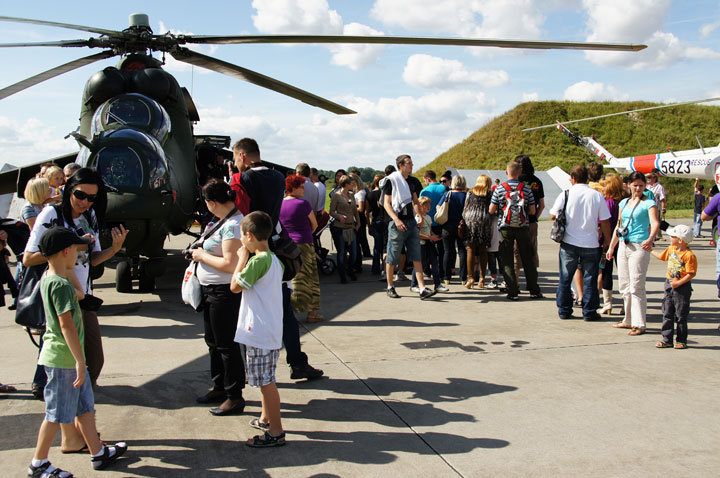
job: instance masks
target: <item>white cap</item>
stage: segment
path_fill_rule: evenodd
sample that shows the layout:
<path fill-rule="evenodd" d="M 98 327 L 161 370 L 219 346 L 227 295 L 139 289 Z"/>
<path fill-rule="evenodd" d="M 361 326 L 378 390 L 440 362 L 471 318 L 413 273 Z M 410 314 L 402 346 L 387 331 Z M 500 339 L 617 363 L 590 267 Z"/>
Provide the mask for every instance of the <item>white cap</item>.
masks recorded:
<path fill-rule="evenodd" d="M 676 237 L 682 240 L 687 244 L 691 243 L 694 237 L 692 229 L 689 226 L 681 224 L 667 229 L 666 233 L 672 237 Z"/>

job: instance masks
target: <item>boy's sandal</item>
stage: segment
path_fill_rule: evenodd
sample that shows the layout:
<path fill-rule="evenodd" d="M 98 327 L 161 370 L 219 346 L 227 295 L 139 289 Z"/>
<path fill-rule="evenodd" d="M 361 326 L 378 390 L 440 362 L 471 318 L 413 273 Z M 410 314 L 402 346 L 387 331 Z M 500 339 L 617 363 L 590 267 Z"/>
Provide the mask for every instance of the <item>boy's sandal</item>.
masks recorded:
<path fill-rule="evenodd" d="M 17 392 L 17 389 L 13 386 L 12 385 L 0 384 L 0 393 L 6 393 Z"/>
<path fill-rule="evenodd" d="M 675 344 L 674 348 L 677 349 L 687 349 L 687 344 L 685 343 L 681 343 L 679 342 Z"/>
<path fill-rule="evenodd" d="M 673 344 L 671 343 L 660 341 L 655 344 L 656 348 L 673 348 Z"/>
<path fill-rule="evenodd" d="M 108 466 L 127 451 L 127 445 L 123 442 L 119 442 L 111 446 L 103 445 L 103 454 L 99 456 L 93 456 L 91 459 L 92 465 L 95 470 L 102 470 Z M 111 456 L 111 449 L 114 449 L 114 452 Z"/>
<path fill-rule="evenodd" d="M 264 431 L 268 431 L 270 426 L 270 424 L 265 422 L 261 422 L 259 418 L 253 418 L 249 423 L 250 426 L 259 430 Z"/>
<path fill-rule="evenodd" d="M 621 321 L 613 324 L 612 323 L 612 327 L 617 328 L 625 329 L 629 329 L 633 328 L 631 326 L 624 323 L 624 322 Z"/>
<path fill-rule="evenodd" d="M 250 447 L 260 448 L 265 447 L 273 447 L 282 446 L 286 444 L 285 436 L 284 432 L 277 436 L 273 436 L 267 430 L 263 436 L 257 435 L 251 439 L 246 442 L 246 445 Z"/>
<path fill-rule="evenodd" d="M 628 332 L 628 335 L 635 336 L 642 335 L 646 332 L 644 328 L 634 327 Z"/>
<path fill-rule="evenodd" d="M 75 475 L 67 471 L 63 470 L 59 468 L 55 468 L 52 472 L 45 472 L 52 464 L 48 461 L 47 461 L 41 465 L 37 467 L 32 466 L 32 464 L 29 466 L 27 475 L 34 478 L 50 477 L 57 478 L 71 478 Z"/>

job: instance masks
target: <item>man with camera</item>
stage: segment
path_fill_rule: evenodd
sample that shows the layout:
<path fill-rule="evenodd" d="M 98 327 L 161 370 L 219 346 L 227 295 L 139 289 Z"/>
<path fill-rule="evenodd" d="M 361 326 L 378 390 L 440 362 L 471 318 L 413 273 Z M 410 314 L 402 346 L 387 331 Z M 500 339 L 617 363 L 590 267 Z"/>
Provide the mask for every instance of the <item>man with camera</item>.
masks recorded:
<path fill-rule="evenodd" d="M 584 165 L 577 165 L 571 169 L 570 178 L 571 187 L 567 194 L 567 205 L 565 202 L 566 194 L 559 195 L 550 211 L 550 216 L 553 220 L 565 207 L 566 225 L 565 235 L 560 246 L 559 257 L 560 261 L 559 280 L 556 301 L 560 319 L 571 319 L 573 303 L 571 285 L 575 271 L 580 267 L 584 278 L 582 308 L 584 321 L 600 320 L 597 310 L 599 306 L 598 279 L 600 258 L 603 250 L 607 250 L 611 240 L 610 213 L 603 195 L 588 186 L 588 171 Z M 600 240 L 598 234 L 598 224 L 602 235 Z"/>

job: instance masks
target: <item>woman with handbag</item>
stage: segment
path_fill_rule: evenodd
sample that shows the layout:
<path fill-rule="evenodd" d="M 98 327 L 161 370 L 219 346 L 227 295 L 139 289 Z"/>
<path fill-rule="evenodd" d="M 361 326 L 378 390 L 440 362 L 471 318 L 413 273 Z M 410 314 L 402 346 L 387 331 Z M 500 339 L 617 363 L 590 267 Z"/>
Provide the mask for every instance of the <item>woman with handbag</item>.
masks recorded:
<path fill-rule="evenodd" d="M 489 213 L 489 208 L 491 196 L 491 178 L 486 175 L 480 175 L 476 181 L 476 185 L 467 193 L 462 216 L 466 229 L 464 239 L 467 250 L 467 259 L 468 277 L 465 287 L 471 290 L 475 284 L 474 273 L 477 264 L 480 269 L 478 284 L 478 288 L 482 289 L 485 285 L 485 277 L 488 261 L 488 255 L 487 251 L 490 245 L 492 237 L 491 224 L 491 217 Z"/>
<path fill-rule="evenodd" d="M 103 224 L 107 202 L 106 188 L 100 174 L 93 169 L 81 168 L 67 182 L 63 192 L 62 202 L 60 206 L 45 207 L 37 217 L 23 256 L 23 263 L 26 267 L 47 264 L 46 258 L 39 252 L 39 239 L 46 230 L 54 225 L 60 225 L 75 231 L 78 235 L 92 238 L 92 243 L 87 250 L 79 252 L 73 275 L 69 277 L 79 292 L 85 332 L 84 347 L 91 383 L 95 386 L 104 363 L 101 334 L 95 307 L 91 311 L 87 301 L 83 302 L 83 298 L 92 295 L 90 275 L 90 266 L 98 266 L 112 257 L 121 249 L 128 232 L 122 225 L 118 228 L 112 228 L 112 245 L 103 251 L 100 247 L 99 236 L 100 225 Z"/>
<path fill-rule="evenodd" d="M 317 227 L 315 213 L 310 203 L 303 199 L 305 184 L 305 178 L 300 175 L 291 175 L 286 178 L 286 196 L 282 202 L 279 220 L 283 228 L 301 251 L 302 265 L 300 269 L 292 280 L 292 289 L 291 302 L 295 313 L 307 312 L 306 322 L 315 323 L 324 320 L 323 316 L 318 313 L 320 306 L 320 283 L 312 233 Z"/>
<path fill-rule="evenodd" d="M 628 335 L 644 335 L 646 327 L 646 277 L 651 251 L 660 226 L 655 201 L 645 196 L 646 179 L 643 173 L 636 171 L 629 175 L 631 197 L 620 201 L 618 222 L 606 255 L 607 262 L 614 258 L 615 246 L 619 244 L 617 255 L 619 289 L 623 299 L 625 312 L 623 320 L 614 324 L 615 328 L 630 329 Z"/>
<path fill-rule="evenodd" d="M 332 236 L 337 252 L 337 266 L 341 283 L 347 283 L 346 274 L 350 276 L 351 281 L 357 280 L 352 268 L 356 258 L 355 233 L 359 227 L 360 220 L 354 197 L 351 191 L 356 184 L 349 175 L 342 175 L 338 183 L 340 189 L 331 196 L 331 200 L 329 214 L 336 220 L 330 227 Z M 346 263 L 345 257 L 346 249 L 350 254 L 350 261 Z"/>
<path fill-rule="evenodd" d="M 208 225 L 208 230 L 201 236 L 199 247 L 191 249 L 192 260 L 197 263 L 197 276 L 202 288 L 205 341 L 208 346 L 210 358 L 210 371 L 213 387 L 204 395 L 195 400 L 201 404 L 220 403 L 219 407 L 210 409 L 210 413 L 220 416 L 242 413 L 245 403 L 242 393 L 246 381 L 243 357 L 239 344 L 234 341 L 237 325 L 241 294 L 235 294 L 230 291 L 230 282 L 238 260 L 237 251 L 242 245 L 240 223 L 244 215 L 235 208 L 235 193 L 227 183 L 211 178 L 202 189 L 202 194 L 208 209 L 219 221 Z"/>
<path fill-rule="evenodd" d="M 450 281 L 457 257 L 459 254 L 459 277 L 464 285 L 468 279 L 467 262 L 467 251 L 463 240 L 459 236 L 458 231 L 462 217 L 466 195 L 466 181 L 463 175 L 457 175 L 452 178 L 451 189 L 444 194 L 439 203 L 441 205 L 447 202 L 447 220 L 442 226 L 442 238 L 444 249 L 444 258 L 445 286 L 449 285 Z"/>

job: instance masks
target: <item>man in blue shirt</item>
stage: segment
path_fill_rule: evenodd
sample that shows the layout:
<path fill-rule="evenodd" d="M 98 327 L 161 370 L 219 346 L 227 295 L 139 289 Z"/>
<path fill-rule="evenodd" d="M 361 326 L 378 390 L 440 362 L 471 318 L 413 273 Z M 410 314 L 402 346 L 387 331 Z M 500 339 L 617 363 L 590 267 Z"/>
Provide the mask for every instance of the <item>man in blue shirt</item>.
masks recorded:
<path fill-rule="evenodd" d="M 425 196 L 431 199 L 431 206 L 429 215 L 432 219 L 431 230 L 434 235 L 442 236 L 442 226 L 436 223 L 434 219 L 436 211 L 437 205 L 447 190 L 446 186 L 436 181 L 436 174 L 433 170 L 425 170 L 423 180 L 426 187 L 420 193 L 420 197 Z M 441 259 L 439 265 L 439 277 L 445 277 L 444 270 L 444 265 L 442 259 L 444 256 L 444 247 L 442 241 L 438 241 L 433 244 L 436 248 L 438 256 Z M 430 275 L 428 270 L 425 275 Z M 446 288 L 441 285 L 441 290 Z"/>

